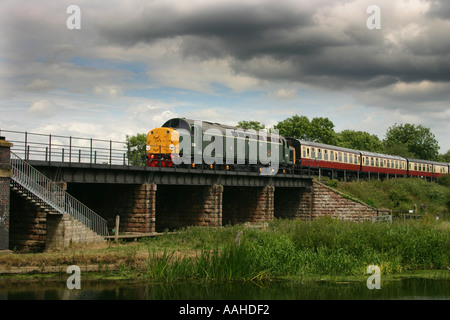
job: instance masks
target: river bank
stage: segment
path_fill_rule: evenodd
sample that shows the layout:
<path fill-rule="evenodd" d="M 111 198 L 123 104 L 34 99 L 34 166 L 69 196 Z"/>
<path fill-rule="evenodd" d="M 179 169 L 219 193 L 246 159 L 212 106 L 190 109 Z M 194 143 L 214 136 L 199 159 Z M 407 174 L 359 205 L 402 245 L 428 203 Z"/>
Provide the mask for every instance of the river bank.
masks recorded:
<path fill-rule="evenodd" d="M 108 273 L 111 277 L 169 282 L 188 279 L 261 281 L 285 277 L 306 278 L 340 277 L 346 279 L 367 277 L 367 266 L 379 265 L 382 276 L 408 273 L 420 270 L 436 271 L 437 275 L 446 277 L 450 266 L 450 223 L 443 221 L 400 221 L 392 223 L 358 223 L 339 221 L 331 219 L 320 219 L 313 221 L 303 221 L 276 219 L 263 228 L 248 228 L 244 225 L 229 226 L 217 228 L 190 227 L 173 234 L 131 242 L 111 242 L 95 245 L 73 246 L 61 251 L 38 253 L 20 253 L 0 254 L 0 275 L 65 273 L 68 265 L 78 265 L 82 272 Z"/>

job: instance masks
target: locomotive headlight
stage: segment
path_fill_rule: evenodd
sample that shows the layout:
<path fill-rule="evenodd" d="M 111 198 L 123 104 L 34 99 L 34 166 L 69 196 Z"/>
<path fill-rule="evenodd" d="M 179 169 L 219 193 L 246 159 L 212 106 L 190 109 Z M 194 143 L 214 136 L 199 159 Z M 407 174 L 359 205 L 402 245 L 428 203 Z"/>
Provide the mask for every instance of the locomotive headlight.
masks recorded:
<path fill-rule="evenodd" d="M 146 145 L 146 151 L 150 151 L 151 147 L 150 145 Z"/>

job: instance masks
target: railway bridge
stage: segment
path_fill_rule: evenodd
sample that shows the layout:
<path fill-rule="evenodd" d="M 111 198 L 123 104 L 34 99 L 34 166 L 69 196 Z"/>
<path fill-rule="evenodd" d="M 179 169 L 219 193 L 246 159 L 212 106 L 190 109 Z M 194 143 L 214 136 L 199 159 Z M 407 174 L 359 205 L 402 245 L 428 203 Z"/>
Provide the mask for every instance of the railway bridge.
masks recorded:
<path fill-rule="evenodd" d="M 228 224 L 265 222 L 277 218 L 298 218 L 309 219 L 321 215 L 370 217 L 378 214 L 377 210 L 366 205 L 341 197 L 338 193 L 315 181 L 307 171 L 301 174 L 283 173 L 272 175 L 262 175 L 258 172 L 217 170 L 209 168 L 155 168 L 131 164 L 123 148 L 114 147 L 118 142 L 104 140 L 84 139 L 84 143 L 73 143 L 79 138 L 43 135 L 44 142 L 33 141 L 31 133 L 16 133 L 24 138 L 0 139 L 0 250 L 14 249 L 36 251 L 64 247 L 73 242 L 92 242 L 103 241 L 115 229 L 116 217 L 120 217 L 120 233 L 149 234 L 191 226 L 207 226 L 220 227 Z M 10 133 L 12 137 L 16 132 L 2 130 L 2 134 Z M 107 147 L 97 147 L 98 142 L 106 143 Z M 63 138 L 68 139 L 69 143 L 62 143 Z"/>

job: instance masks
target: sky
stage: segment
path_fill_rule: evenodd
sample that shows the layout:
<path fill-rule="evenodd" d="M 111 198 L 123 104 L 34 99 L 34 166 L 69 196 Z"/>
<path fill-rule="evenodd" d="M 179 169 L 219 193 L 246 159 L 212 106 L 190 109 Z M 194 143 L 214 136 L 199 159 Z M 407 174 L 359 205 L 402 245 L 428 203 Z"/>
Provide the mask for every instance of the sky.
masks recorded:
<path fill-rule="evenodd" d="M 340 1 L 226 0 L 133 0 L 88 1 L 80 0 L 1 0 L 0 5 L 0 129 L 105 139 L 124 140 L 126 135 L 145 133 L 176 116 L 234 125 L 243 120 L 259 121 L 269 127 L 294 115 L 329 118 L 335 125 L 336 133 L 346 129 L 369 132 L 383 139 L 388 128 L 395 124 L 411 123 L 429 128 L 439 142 L 441 154 L 450 149 L 450 36 L 450 2 L 442 0 L 404 0 L 388 1 L 344 0 Z M 378 17 L 366 9 L 373 4 L 380 8 Z M 379 22 L 379 29 L 368 28 L 368 20 Z M 72 5 L 79 6 L 79 16 L 67 9 Z M 72 28 L 79 21 L 79 28 Z"/>

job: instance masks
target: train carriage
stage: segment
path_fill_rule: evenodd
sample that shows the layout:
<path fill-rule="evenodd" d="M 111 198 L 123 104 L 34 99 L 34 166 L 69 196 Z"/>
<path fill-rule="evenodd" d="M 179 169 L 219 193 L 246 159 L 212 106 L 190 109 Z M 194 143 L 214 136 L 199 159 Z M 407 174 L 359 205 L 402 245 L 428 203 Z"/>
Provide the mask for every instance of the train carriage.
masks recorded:
<path fill-rule="evenodd" d="M 390 155 L 371 152 L 361 151 L 362 162 L 361 165 L 361 172 L 374 173 L 386 175 L 402 175 L 406 176 L 407 172 L 407 161 L 404 157 Z"/>
<path fill-rule="evenodd" d="M 295 149 L 296 159 L 296 163 L 305 166 L 332 169 L 336 169 L 352 171 L 360 171 L 360 155 L 358 151 L 350 149 L 316 142 L 312 142 L 300 139 L 290 138 L 286 138 L 289 144 Z"/>
<path fill-rule="evenodd" d="M 449 168 L 448 164 L 443 163 L 439 162 L 417 159 L 408 158 L 408 176 L 425 177 L 433 179 L 433 178 L 437 178 L 449 173 Z"/>

